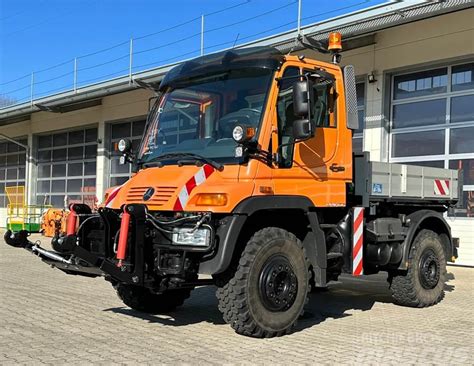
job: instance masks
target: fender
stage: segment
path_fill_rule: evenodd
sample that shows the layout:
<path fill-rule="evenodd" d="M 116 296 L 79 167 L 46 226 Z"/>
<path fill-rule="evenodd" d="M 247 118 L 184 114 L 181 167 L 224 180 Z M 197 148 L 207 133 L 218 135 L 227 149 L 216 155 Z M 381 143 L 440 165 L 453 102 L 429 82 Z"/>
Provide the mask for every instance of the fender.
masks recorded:
<path fill-rule="evenodd" d="M 258 211 L 264 210 L 285 209 L 300 209 L 305 212 L 309 211 L 310 207 L 314 207 L 312 201 L 303 196 L 296 196 L 275 195 L 271 196 L 256 196 L 247 198 L 240 202 L 235 208 L 233 212 L 237 214 L 244 214 L 249 216 Z"/>
<path fill-rule="evenodd" d="M 301 210 L 306 214 L 311 230 L 307 234 L 303 241 L 306 253 L 315 273 L 315 280 L 317 285 L 324 286 L 326 281 L 326 274 L 325 270 L 327 266 L 326 250 L 324 232 L 320 229 L 316 212 L 310 210 L 314 205 L 307 197 L 301 196 L 257 196 L 248 198 L 239 203 L 233 211 L 232 215 L 223 220 L 223 224 L 216 230 L 216 235 L 219 239 L 217 254 L 211 259 L 200 264 L 199 273 L 206 274 L 215 274 L 223 272 L 227 269 L 231 262 L 240 232 L 249 216 L 259 211 L 286 209 L 297 209 Z"/>
<path fill-rule="evenodd" d="M 450 260 L 454 253 L 451 232 L 449 225 L 441 214 L 435 211 L 429 210 L 419 210 L 407 216 L 408 219 L 410 219 L 410 223 L 405 240 L 403 243 L 403 254 L 401 262 L 397 269 L 404 270 L 408 269 L 407 262 L 408 264 L 408 257 L 416 234 L 420 228 L 430 229 L 439 234 L 445 234 L 447 240 L 443 240 L 443 244 L 447 260 Z"/>

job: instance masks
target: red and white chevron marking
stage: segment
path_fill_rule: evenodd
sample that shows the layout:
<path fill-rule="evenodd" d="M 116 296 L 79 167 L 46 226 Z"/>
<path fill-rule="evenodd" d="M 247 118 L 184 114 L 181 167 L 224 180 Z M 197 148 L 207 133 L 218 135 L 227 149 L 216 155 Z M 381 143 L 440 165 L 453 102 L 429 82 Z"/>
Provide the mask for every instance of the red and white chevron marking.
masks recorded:
<path fill-rule="evenodd" d="M 122 187 L 123 186 L 119 186 L 115 188 L 110 193 L 105 203 L 105 206 L 109 208 L 111 207 L 114 200 L 118 193 Z"/>
<path fill-rule="evenodd" d="M 176 201 L 174 206 L 174 210 L 179 211 L 183 211 L 189 199 L 191 193 L 194 188 L 204 183 L 207 179 L 215 170 L 212 166 L 206 164 L 202 167 L 199 170 L 194 176 L 189 179 L 185 185 L 181 190 Z"/>
<path fill-rule="evenodd" d="M 363 274 L 363 241 L 364 207 L 354 207 L 353 210 L 353 239 L 352 258 L 353 262 L 352 265 L 352 273 L 355 277 Z"/>
<path fill-rule="evenodd" d="M 434 182 L 434 194 L 436 195 L 440 195 L 445 196 L 450 194 L 450 181 L 448 180 L 435 179 Z"/>

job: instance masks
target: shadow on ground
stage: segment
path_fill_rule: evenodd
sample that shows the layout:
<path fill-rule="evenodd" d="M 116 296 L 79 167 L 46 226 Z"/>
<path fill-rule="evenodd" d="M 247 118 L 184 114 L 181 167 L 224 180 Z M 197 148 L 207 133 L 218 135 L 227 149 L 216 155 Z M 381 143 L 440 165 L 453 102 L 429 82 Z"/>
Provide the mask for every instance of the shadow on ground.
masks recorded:
<path fill-rule="evenodd" d="M 308 303 L 305 308 L 305 312 L 299 321 L 295 332 L 321 323 L 328 319 L 337 319 L 349 316 L 353 310 L 366 311 L 371 309 L 377 303 L 392 303 L 391 294 L 385 273 L 357 278 L 346 276 L 341 276 L 340 280 L 329 284 L 327 289 L 318 290 L 310 294 Z M 169 326 L 185 326 L 203 322 L 207 322 L 218 325 L 225 324 L 218 309 L 214 286 L 203 286 L 194 290 L 190 299 L 181 307 L 174 311 L 167 314 L 159 315 L 145 314 L 126 307 L 116 307 L 103 310 L 141 319 L 151 323 L 157 323 Z M 445 284 L 445 291 L 450 292 L 454 290 L 454 285 Z M 453 273 L 447 273 L 447 282 L 454 279 Z"/>

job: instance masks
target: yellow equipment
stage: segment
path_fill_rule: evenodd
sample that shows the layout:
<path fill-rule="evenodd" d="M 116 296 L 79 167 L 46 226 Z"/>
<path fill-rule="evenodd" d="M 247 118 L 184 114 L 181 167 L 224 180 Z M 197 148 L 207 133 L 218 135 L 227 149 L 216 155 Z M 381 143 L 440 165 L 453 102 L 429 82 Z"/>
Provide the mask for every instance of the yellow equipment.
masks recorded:
<path fill-rule="evenodd" d="M 25 186 L 10 186 L 4 188 L 8 199 L 7 212 L 7 221 L 6 223 L 7 229 L 14 231 L 25 230 L 32 232 L 39 232 L 41 228 L 41 219 L 44 209 L 52 206 L 36 205 L 27 205 L 25 197 Z"/>

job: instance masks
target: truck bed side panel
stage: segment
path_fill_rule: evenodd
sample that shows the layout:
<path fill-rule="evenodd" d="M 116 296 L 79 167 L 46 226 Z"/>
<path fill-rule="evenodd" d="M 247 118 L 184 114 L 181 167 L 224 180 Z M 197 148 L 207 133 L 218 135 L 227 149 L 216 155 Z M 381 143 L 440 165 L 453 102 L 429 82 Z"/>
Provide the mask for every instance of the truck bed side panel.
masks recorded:
<path fill-rule="evenodd" d="M 355 195 L 363 197 L 363 206 L 368 206 L 370 201 L 389 200 L 403 200 L 408 201 L 412 199 L 417 201 L 424 200 L 432 202 L 449 203 L 456 202 L 460 196 L 458 191 L 459 183 L 458 171 L 447 169 L 417 166 L 406 164 L 400 164 L 380 162 L 372 162 L 368 160 L 368 153 L 361 156 L 356 156 L 354 165 L 355 183 Z"/>

